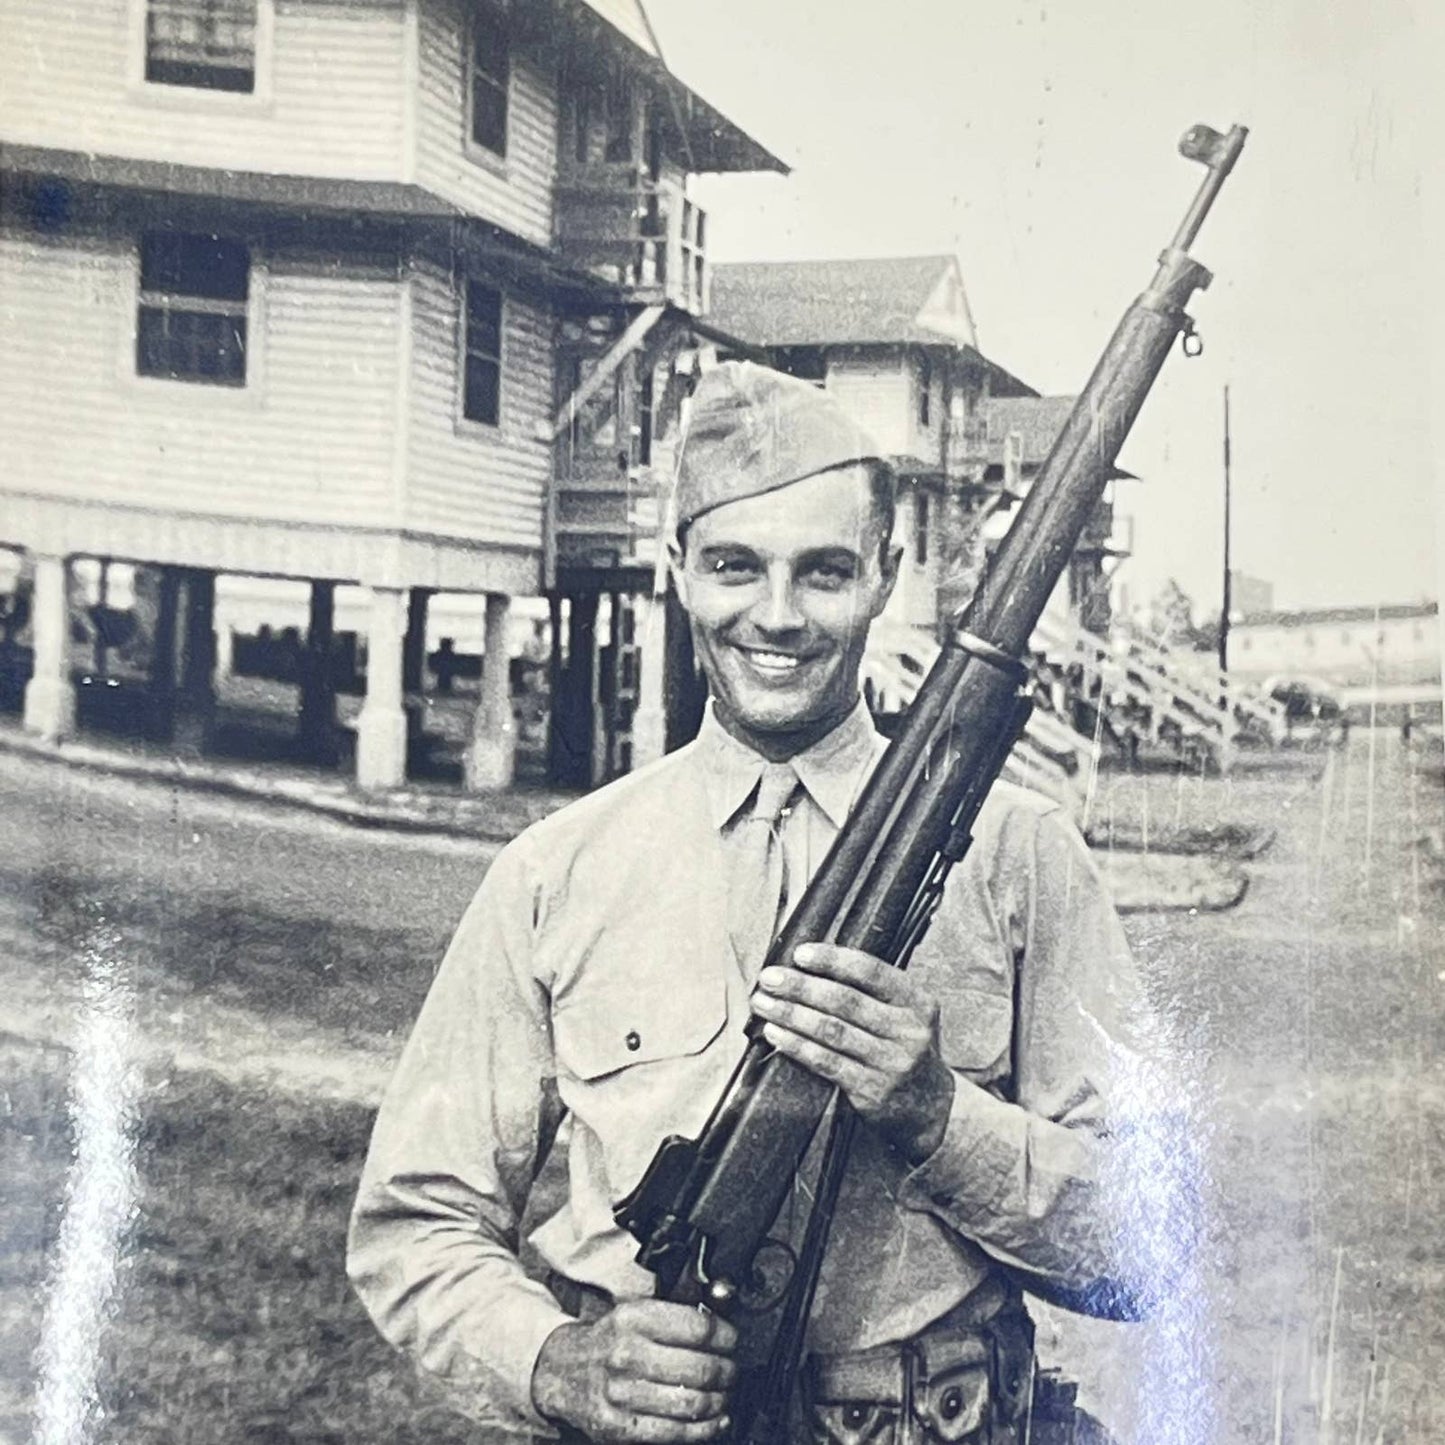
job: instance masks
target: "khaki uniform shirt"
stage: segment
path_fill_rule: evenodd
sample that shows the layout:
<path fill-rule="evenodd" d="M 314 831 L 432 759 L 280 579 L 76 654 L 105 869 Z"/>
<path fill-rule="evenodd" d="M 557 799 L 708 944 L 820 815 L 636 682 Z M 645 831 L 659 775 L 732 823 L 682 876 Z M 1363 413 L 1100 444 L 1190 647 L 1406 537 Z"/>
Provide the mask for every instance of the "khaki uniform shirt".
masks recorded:
<path fill-rule="evenodd" d="M 381 1108 L 354 1214 L 349 1265 L 358 1290 L 381 1329 L 476 1418 L 512 1432 L 551 1433 L 533 1409 L 529 1383 L 544 1338 L 568 1318 L 536 1276 L 548 1269 L 621 1298 L 651 1295 L 654 1281 L 635 1261 L 636 1242 L 613 1224 L 612 1205 L 634 1186 L 666 1134 L 697 1135 L 744 1046 L 750 988 L 728 939 L 725 843 L 763 765 L 710 716 L 694 744 L 559 811 L 507 846 L 492 865 L 442 964 Z M 1121 1230 L 1106 1188 L 1107 1122 L 1133 1058 L 1127 1044 L 1136 973 L 1114 912 L 1077 832 L 1053 802 L 999 783 L 910 970 L 941 1009 L 942 1052 L 960 1080 L 945 1137 L 936 1154 L 912 1172 L 869 1129 L 861 1129 L 835 1221 L 810 1335 L 813 1347 L 833 1351 L 907 1337 L 963 1299 L 1003 1261 L 1067 1289 L 1086 1289 L 1121 1275 Z M 792 902 L 822 858 L 883 748 L 862 704 L 839 729 L 793 761 L 804 788 L 782 828 Z M 557 1185 L 528 1203 L 542 1160 Z"/>

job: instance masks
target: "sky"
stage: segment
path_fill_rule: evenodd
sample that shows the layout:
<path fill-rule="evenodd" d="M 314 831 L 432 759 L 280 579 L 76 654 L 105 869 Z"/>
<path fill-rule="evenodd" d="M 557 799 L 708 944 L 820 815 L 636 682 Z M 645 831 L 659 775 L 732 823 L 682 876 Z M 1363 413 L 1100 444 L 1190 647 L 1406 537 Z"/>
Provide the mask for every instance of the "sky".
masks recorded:
<path fill-rule="evenodd" d="M 1069 5 L 1007 0 L 645 0 L 667 61 L 681 77 L 793 166 L 792 176 L 701 177 L 694 190 L 710 213 L 709 252 L 718 261 L 956 253 L 984 352 L 1045 394 L 1078 391 L 1123 309 L 1146 282 L 1204 172 L 1176 154 L 1177 139 L 1194 122 L 1251 127 L 1245 152 L 1192 251 L 1217 277 L 1191 308 L 1206 344 L 1201 358 L 1171 357 L 1121 458 L 1142 480 L 1119 485 L 1119 510 L 1134 517 L 1134 553 L 1117 574 L 1132 605 L 1175 578 L 1204 614 L 1218 607 L 1223 533 L 1222 392 L 1229 385 L 1233 443 L 1233 554 L 1236 568 L 1273 583 L 1277 607 L 1395 603 L 1438 597 L 1441 583 L 1431 429 L 1430 327 L 1422 305 L 1435 281 L 1425 234 L 1427 135 L 1442 63 L 1424 0 L 1097 0 Z"/>

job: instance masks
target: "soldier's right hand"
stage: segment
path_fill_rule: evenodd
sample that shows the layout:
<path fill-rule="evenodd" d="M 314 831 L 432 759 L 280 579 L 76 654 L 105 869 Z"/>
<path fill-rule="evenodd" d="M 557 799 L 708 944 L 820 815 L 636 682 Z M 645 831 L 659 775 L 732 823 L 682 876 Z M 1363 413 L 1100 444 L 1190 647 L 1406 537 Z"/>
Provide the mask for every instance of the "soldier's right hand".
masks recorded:
<path fill-rule="evenodd" d="M 545 1341 L 533 1372 L 532 1401 L 543 1418 L 572 1426 L 600 1445 L 635 1441 L 643 1445 L 686 1445 L 718 1439 L 728 1429 L 727 1394 L 735 1379 L 736 1329 L 724 1320 L 684 1305 L 654 1300 L 623 1301 L 592 1324 L 573 1323 L 560 1326 Z"/>

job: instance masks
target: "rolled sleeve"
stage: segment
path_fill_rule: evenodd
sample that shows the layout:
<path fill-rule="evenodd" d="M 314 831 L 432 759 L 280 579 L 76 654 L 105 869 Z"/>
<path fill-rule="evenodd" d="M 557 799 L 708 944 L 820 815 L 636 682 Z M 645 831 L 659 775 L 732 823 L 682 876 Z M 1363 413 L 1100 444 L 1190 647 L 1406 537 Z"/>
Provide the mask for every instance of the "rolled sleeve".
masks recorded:
<path fill-rule="evenodd" d="M 347 1271 L 377 1327 L 474 1420 L 513 1434 L 554 1434 L 532 1405 L 531 1383 L 537 1357 L 547 1336 L 570 1318 L 541 1283 L 529 1277 L 519 1258 L 519 1224 L 533 1179 L 558 1122 L 545 992 L 531 973 L 531 935 L 536 906 L 522 850 L 514 844 L 497 858 L 468 910 L 441 966 L 378 1113 L 351 1223 Z"/>
<path fill-rule="evenodd" d="M 1087 1313 L 1131 1317 L 1147 1310 L 1166 1286 L 1187 1231 L 1181 1219 L 1178 1139 L 1183 1126 L 1150 1048 L 1156 1042 L 1142 999 L 1135 964 L 1108 893 L 1078 832 L 1056 811 L 1037 812 L 1026 840 L 1001 835 L 1009 854 L 995 861 L 1017 971 L 1011 1076 L 986 1088 L 957 1071 L 954 1101 L 942 1140 L 935 1153 L 904 1178 L 904 1206 L 928 1210 L 1002 1262 L 1028 1273 L 1043 1291 Z"/>

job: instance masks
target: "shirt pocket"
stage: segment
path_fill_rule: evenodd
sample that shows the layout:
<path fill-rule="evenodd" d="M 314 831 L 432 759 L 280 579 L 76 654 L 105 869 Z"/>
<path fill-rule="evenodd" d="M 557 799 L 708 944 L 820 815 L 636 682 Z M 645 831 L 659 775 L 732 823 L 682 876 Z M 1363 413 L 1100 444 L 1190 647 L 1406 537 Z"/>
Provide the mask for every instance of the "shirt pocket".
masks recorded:
<path fill-rule="evenodd" d="M 670 1134 L 693 1138 L 704 1123 L 731 1068 L 734 1052 L 721 1046 L 728 1019 L 726 982 L 719 978 L 678 975 L 652 985 L 628 985 L 610 979 L 577 989 L 552 1016 L 560 1098 L 575 1118 L 583 1152 L 599 1160 L 601 1191 L 614 1201 L 637 1182 L 660 1142 Z"/>
<path fill-rule="evenodd" d="M 719 1035 L 727 1021 L 726 983 L 721 978 L 680 975 L 655 985 L 610 983 L 578 989 L 553 1013 L 553 1028 L 556 1057 L 562 1068 L 576 1080 L 597 1082 L 626 1069 L 699 1054 Z"/>

